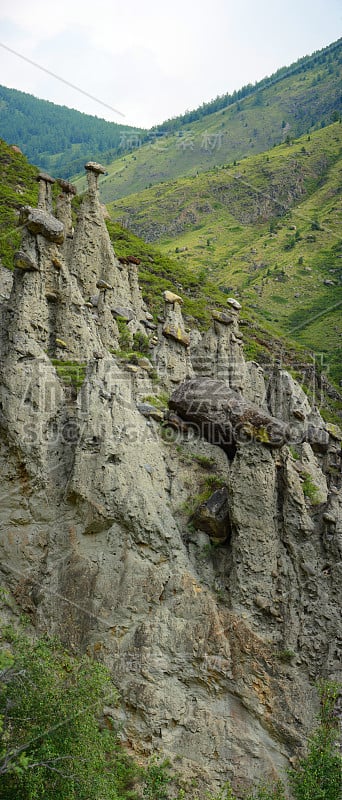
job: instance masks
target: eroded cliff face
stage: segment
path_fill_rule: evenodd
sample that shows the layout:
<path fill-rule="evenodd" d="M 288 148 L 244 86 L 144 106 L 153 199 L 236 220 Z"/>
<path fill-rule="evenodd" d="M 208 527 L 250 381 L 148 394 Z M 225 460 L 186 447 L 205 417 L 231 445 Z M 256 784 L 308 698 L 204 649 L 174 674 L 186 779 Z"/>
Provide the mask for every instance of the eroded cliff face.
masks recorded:
<path fill-rule="evenodd" d="M 237 793 L 264 775 L 283 777 L 290 760 L 304 742 L 318 706 L 314 682 L 319 677 L 340 678 L 339 588 L 341 577 L 342 515 L 340 431 L 326 424 L 288 373 L 278 367 L 267 380 L 258 364 L 244 362 L 238 304 L 231 298 L 226 313 L 214 311 L 212 329 L 202 336 L 185 331 L 179 296 L 165 292 L 165 318 L 156 331 L 140 293 L 136 265 L 119 263 L 113 252 L 98 201 L 97 184 L 100 165 L 88 164 L 89 190 L 81 209 L 78 229 L 73 231 L 70 207 L 71 188 L 63 181 L 55 217 L 52 208 L 50 179 L 42 175 L 39 208 L 21 212 L 25 230 L 10 295 L 8 281 L 3 283 L 1 299 L 0 442 L 1 486 L 0 512 L 2 580 L 15 596 L 18 613 L 26 612 L 37 632 L 56 632 L 70 647 L 92 653 L 109 666 L 122 697 L 119 709 L 106 709 L 121 721 L 125 746 L 141 759 L 156 752 L 166 754 L 185 778 L 196 779 L 200 796 L 230 779 Z M 150 331 L 150 358 L 126 365 L 112 352 L 118 349 L 117 317 L 125 319 L 129 332 Z M 73 365 L 86 372 L 79 391 L 66 386 L 61 377 Z M 163 391 L 171 394 L 170 411 L 163 413 L 149 401 Z"/>

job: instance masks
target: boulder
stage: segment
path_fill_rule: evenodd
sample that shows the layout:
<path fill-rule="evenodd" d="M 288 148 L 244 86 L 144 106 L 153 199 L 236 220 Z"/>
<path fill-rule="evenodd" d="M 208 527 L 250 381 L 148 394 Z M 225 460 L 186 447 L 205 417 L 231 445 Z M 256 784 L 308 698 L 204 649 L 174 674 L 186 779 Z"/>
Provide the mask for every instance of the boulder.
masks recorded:
<path fill-rule="evenodd" d="M 228 491 L 226 487 L 222 487 L 214 492 L 207 501 L 201 504 L 195 511 L 191 518 L 192 524 L 198 529 L 207 533 L 214 542 L 224 542 L 230 534 L 230 524 L 228 498 Z"/>
<path fill-rule="evenodd" d="M 305 440 L 311 445 L 312 449 L 316 452 L 326 453 L 329 448 L 329 435 L 328 431 L 322 428 L 311 425 L 308 425 L 305 434 Z"/>
<path fill-rule="evenodd" d="M 53 215 L 42 209 L 36 209 L 29 206 L 23 206 L 20 211 L 20 223 L 25 225 L 30 232 L 37 235 L 39 234 L 50 241 L 60 244 L 64 242 L 64 227 L 63 223 L 56 219 Z"/>
<path fill-rule="evenodd" d="M 235 298 L 230 297 L 226 299 L 228 304 L 229 305 L 237 311 L 240 311 L 242 306 L 241 305 Z"/>
<path fill-rule="evenodd" d="M 99 279 L 96 283 L 96 287 L 102 291 L 111 290 L 113 289 L 113 286 L 106 281 L 102 279 Z"/>
<path fill-rule="evenodd" d="M 35 261 L 26 253 L 22 250 L 18 250 L 14 255 L 14 267 L 18 268 L 25 271 L 39 271 L 39 268 Z"/>
<path fill-rule="evenodd" d="M 71 183 L 63 179 L 58 179 L 57 182 L 60 187 L 64 193 L 68 194 L 75 195 L 77 194 L 77 188 Z"/>
<path fill-rule="evenodd" d="M 256 441 L 272 447 L 281 447 L 287 440 L 290 434 L 289 427 L 281 421 L 271 416 L 264 410 L 253 404 L 248 402 L 236 391 L 229 389 L 226 382 L 204 377 L 190 379 L 183 382 L 172 394 L 169 403 L 169 407 L 185 420 L 194 424 L 202 436 L 212 443 L 220 446 L 229 453 L 237 442 Z"/>
<path fill-rule="evenodd" d="M 137 404 L 137 408 L 140 413 L 147 418 L 151 418 L 159 422 L 163 421 L 163 412 L 151 404 L 146 402 L 142 402 Z"/>
<path fill-rule="evenodd" d="M 94 162 L 90 161 L 85 164 L 85 170 L 93 172 L 98 175 L 101 174 L 106 174 L 106 170 L 103 166 L 96 162 Z"/>
<path fill-rule="evenodd" d="M 131 308 L 127 307 L 120 306 L 116 306 L 111 308 L 111 311 L 115 319 L 121 318 L 127 322 L 128 322 L 134 319 L 135 317 L 134 311 Z"/>
<path fill-rule="evenodd" d="M 180 326 L 175 324 L 170 323 L 166 323 L 163 328 L 162 332 L 164 337 L 173 339 L 181 344 L 187 348 L 190 346 L 190 336 L 184 332 Z"/>
<path fill-rule="evenodd" d="M 175 303 L 183 304 L 183 299 L 178 295 L 168 290 L 167 290 L 163 292 L 163 296 L 166 303 L 174 304 Z"/>
<path fill-rule="evenodd" d="M 217 310 L 213 310 L 212 312 L 212 316 L 213 320 L 217 321 L 225 325 L 229 325 L 234 323 L 236 318 L 235 317 L 224 312 L 221 312 Z"/>
<path fill-rule="evenodd" d="M 53 184 L 55 183 L 55 179 L 48 174 L 42 172 L 38 174 L 36 179 L 39 183 L 39 181 L 43 181 L 47 183 Z"/>

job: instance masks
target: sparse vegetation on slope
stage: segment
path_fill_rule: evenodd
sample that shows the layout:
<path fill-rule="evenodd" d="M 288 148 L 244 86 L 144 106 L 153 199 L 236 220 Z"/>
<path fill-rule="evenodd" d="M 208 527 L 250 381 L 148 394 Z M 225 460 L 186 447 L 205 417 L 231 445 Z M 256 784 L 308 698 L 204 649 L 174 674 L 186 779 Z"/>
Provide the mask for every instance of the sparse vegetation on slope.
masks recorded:
<path fill-rule="evenodd" d="M 342 301 L 341 224 L 340 198 L 342 126 L 336 123 L 294 142 L 278 146 L 263 154 L 245 159 L 240 163 L 209 171 L 192 178 L 185 178 L 155 187 L 117 202 L 109 207 L 112 216 L 144 237 L 156 241 L 165 254 L 177 260 L 181 270 L 187 268 L 200 286 L 205 281 L 228 293 L 237 293 L 262 327 L 274 335 L 281 334 L 304 345 L 319 356 L 320 369 L 329 369 L 331 377 L 337 384 L 340 379 L 342 336 L 340 306 Z"/>
<path fill-rule="evenodd" d="M 179 126 L 175 120 L 149 133 L 147 144 L 140 136 L 131 152 L 116 160 L 108 166 L 108 174 L 101 182 L 101 194 L 103 201 L 107 203 L 154 185 L 183 176 L 195 176 L 203 171 L 229 163 L 233 163 L 254 154 L 268 150 L 276 144 L 282 143 L 326 125 L 340 118 L 342 111 L 341 105 L 340 74 L 342 58 L 342 39 L 323 51 L 316 58 L 310 57 L 304 59 L 300 69 L 295 66 L 284 70 L 277 78 L 273 76 L 251 88 L 244 97 L 217 110 L 207 115 L 201 115 L 201 109 L 190 113 L 192 119 Z M 81 177 L 77 182 L 79 189 L 85 184 Z"/>
<path fill-rule="evenodd" d="M 19 208 L 25 204 L 36 205 L 38 194 L 38 188 L 35 178 L 38 170 L 29 163 L 25 157 L 0 139 L 0 261 L 8 268 L 13 269 L 13 253 L 18 248 L 20 240 L 20 232 L 17 228 Z"/>

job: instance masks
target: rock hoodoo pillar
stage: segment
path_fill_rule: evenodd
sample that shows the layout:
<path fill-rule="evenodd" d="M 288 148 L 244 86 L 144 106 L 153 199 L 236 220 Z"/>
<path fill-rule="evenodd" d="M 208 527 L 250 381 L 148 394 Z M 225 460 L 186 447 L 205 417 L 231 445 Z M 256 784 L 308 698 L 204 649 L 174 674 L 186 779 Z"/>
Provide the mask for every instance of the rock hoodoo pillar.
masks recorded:
<path fill-rule="evenodd" d="M 52 215 L 52 186 L 55 182 L 55 179 L 45 173 L 38 173 L 37 179 L 39 186 L 38 208 L 46 211 Z"/>

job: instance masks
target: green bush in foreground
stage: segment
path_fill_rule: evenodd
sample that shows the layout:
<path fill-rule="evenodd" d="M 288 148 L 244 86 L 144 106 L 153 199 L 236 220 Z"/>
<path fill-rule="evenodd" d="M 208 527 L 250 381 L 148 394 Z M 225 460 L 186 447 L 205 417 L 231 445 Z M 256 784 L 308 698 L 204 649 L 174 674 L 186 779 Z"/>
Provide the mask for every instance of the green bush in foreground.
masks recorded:
<path fill-rule="evenodd" d="M 321 684 L 320 689 L 321 707 L 320 724 L 309 739 L 308 751 L 307 756 L 301 759 L 298 764 L 297 769 L 290 774 L 290 783 L 295 800 L 340 800 L 342 796 L 342 756 L 338 749 L 337 740 L 339 732 L 334 710 L 339 691 L 337 686 L 333 684 Z"/>
<path fill-rule="evenodd" d="M 117 694 L 105 667 L 85 657 L 76 659 L 65 652 L 58 643 L 45 639 L 32 643 L 22 636 L 6 631 L 4 637 L 8 648 L 3 649 L 0 667 L 0 797 L 4 800 L 78 800 L 134 800 L 137 796 L 133 790 L 137 769 L 125 755 L 112 727 L 101 729 L 99 723 L 104 705 L 113 705 L 117 700 Z"/>
<path fill-rule="evenodd" d="M 69 655 L 57 641 L 46 638 L 31 643 L 25 636 L 7 628 L 3 630 L 0 640 L 0 800 L 127 800 L 195 800 L 194 790 L 179 788 L 179 777 L 173 774 L 169 761 L 152 759 L 146 769 L 139 768 L 126 753 L 119 740 L 110 718 L 103 718 L 103 708 L 117 703 L 117 694 L 106 668 L 84 656 L 79 658 Z M 320 687 L 321 709 L 319 725 L 308 740 L 307 755 L 299 760 L 296 768 L 288 773 L 293 800 L 341 800 L 342 757 L 337 745 L 338 721 L 334 711 L 338 694 L 337 685 L 326 683 Z M 288 795 L 281 782 L 256 786 L 245 795 L 244 800 L 287 800 Z M 207 800 L 238 800 L 227 783 L 219 793 Z"/>

